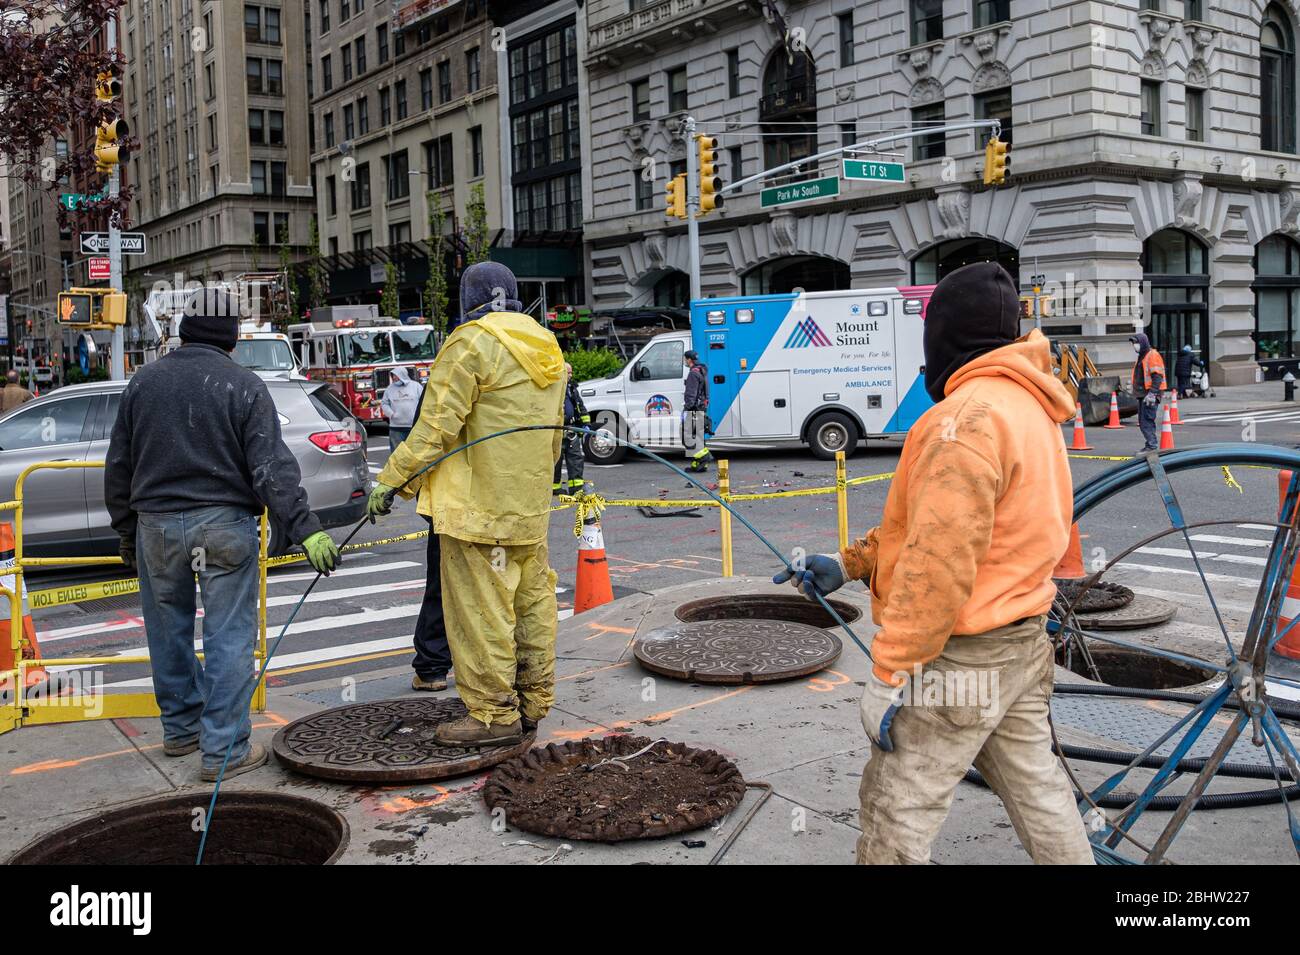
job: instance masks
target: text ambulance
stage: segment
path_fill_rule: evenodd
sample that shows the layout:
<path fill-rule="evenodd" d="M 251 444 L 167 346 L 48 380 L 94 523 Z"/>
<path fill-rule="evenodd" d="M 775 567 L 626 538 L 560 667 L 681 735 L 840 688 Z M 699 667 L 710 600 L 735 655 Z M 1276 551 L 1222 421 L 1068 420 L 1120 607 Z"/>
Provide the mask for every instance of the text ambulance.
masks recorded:
<path fill-rule="evenodd" d="M 923 319 L 933 285 L 706 299 L 691 303 L 691 330 L 657 335 L 615 377 L 581 383 L 580 389 L 595 428 L 606 427 L 634 443 L 656 450 L 681 448 L 685 351 L 694 350 L 706 367 L 714 435 L 708 442 L 713 450 L 778 448 L 806 444 L 819 458 L 832 458 L 838 450 L 850 455 L 860 441 L 873 437 L 903 434 L 932 403 L 924 390 Z M 614 463 L 626 456 L 626 448 L 595 449 L 588 443 L 588 456 L 600 463 Z"/>

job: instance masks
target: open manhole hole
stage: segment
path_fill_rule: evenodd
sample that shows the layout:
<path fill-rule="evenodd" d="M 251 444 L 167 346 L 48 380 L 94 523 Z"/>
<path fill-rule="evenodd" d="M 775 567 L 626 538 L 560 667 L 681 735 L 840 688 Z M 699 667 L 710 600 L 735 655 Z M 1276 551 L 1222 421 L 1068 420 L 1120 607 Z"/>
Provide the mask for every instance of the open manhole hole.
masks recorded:
<path fill-rule="evenodd" d="M 11 857 L 8 864 L 45 865 L 194 865 L 201 835 L 194 821 L 207 812 L 212 791 L 199 791 L 133 803 L 99 813 L 38 838 Z M 203 856 L 204 865 L 319 865 L 335 863 L 347 846 L 350 834 L 347 822 L 338 812 L 313 800 L 282 793 L 226 790 L 220 793 Z"/>
<path fill-rule="evenodd" d="M 833 664 L 842 652 L 842 643 L 834 634 L 814 626 L 782 620 L 760 619 L 722 619 L 678 623 L 654 629 L 637 640 L 632 650 L 638 661 L 647 670 L 673 678 L 702 683 L 723 684 L 747 684 L 777 682 L 815 673 Z"/>
<path fill-rule="evenodd" d="M 760 619 L 785 621 L 825 629 L 839 626 L 833 617 L 819 604 L 796 594 L 766 594 L 744 594 L 699 599 L 682 604 L 676 610 L 676 617 L 683 622 Z M 853 605 L 843 601 L 831 599 L 829 603 L 845 622 L 852 623 L 861 616 L 861 611 Z"/>
<path fill-rule="evenodd" d="M 1097 673 L 1093 673 L 1076 648 L 1067 666 L 1073 673 L 1095 680 L 1099 674 L 1101 683 L 1113 686 L 1155 690 L 1184 688 L 1197 685 L 1219 677 L 1218 672 L 1208 667 L 1200 667 L 1189 663 L 1126 647 L 1091 643 L 1089 648 Z M 1065 665 L 1062 652 L 1058 650 L 1057 662 Z"/>
<path fill-rule="evenodd" d="M 529 832 L 557 838 L 605 842 L 662 837 L 701 828 L 725 816 L 739 805 L 745 794 L 745 783 L 737 767 L 715 751 L 696 749 L 681 743 L 622 735 L 550 745 L 505 763 L 494 769 L 483 791 L 489 811 L 503 810 L 508 824 Z"/>

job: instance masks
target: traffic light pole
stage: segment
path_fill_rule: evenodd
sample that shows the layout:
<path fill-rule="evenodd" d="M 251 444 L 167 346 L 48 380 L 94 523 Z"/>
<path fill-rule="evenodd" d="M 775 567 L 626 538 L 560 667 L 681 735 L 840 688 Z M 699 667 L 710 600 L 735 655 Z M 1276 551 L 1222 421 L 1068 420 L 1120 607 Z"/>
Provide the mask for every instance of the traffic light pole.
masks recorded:
<path fill-rule="evenodd" d="M 700 191 L 698 161 L 695 139 L 695 118 L 687 115 L 684 122 L 687 167 L 686 186 L 686 212 L 690 258 L 689 267 L 690 295 L 691 301 L 701 298 L 700 255 L 698 215 L 700 207 Z"/>
<path fill-rule="evenodd" d="M 120 215 L 115 208 L 109 214 L 108 226 L 110 269 L 110 288 L 123 289 Z M 123 325 L 117 325 L 113 328 L 111 343 L 110 374 L 111 380 L 123 380 L 125 376 L 125 338 Z M 116 11 L 110 11 L 106 29 L 107 46 L 110 54 L 115 56 L 117 52 L 117 24 Z M 108 192 L 110 199 L 115 200 L 120 197 L 120 164 L 114 163 L 109 177 Z"/>

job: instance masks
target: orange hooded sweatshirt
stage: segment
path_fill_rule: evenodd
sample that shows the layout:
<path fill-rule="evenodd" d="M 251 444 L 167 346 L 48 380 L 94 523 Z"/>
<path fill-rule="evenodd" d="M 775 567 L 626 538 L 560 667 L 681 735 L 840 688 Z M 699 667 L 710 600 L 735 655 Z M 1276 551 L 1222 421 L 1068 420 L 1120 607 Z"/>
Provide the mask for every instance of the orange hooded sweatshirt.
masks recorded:
<path fill-rule="evenodd" d="M 945 386 L 944 397 L 909 430 L 879 526 L 840 553 L 848 577 L 869 582 L 878 632 L 872 647 L 876 675 L 892 685 L 940 655 L 950 636 L 982 633 L 1049 610 L 1055 591 L 1050 574 L 1067 548 L 1072 515 L 1071 475 L 1059 425 L 1074 416 L 1074 405 L 1062 383 L 1052 376 L 1048 340 L 1036 329 L 1015 342 L 982 355 L 957 369 Z"/>

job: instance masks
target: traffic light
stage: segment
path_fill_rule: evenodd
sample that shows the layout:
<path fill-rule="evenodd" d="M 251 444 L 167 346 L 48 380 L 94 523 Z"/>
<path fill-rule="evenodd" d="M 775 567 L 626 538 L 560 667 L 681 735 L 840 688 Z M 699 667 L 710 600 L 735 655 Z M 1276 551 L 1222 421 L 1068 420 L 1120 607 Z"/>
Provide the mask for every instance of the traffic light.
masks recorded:
<path fill-rule="evenodd" d="M 983 180 L 985 185 L 999 185 L 1005 183 L 1009 158 L 1009 143 L 1002 142 L 995 136 L 990 138 L 985 147 L 985 158 Z"/>
<path fill-rule="evenodd" d="M 669 179 L 666 186 L 666 207 L 665 211 L 667 217 L 682 219 L 686 219 L 686 174 L 682 173 Z"/>
<path fill-rule="evenodd" d="M 61 325 L 79 327 L 99 327 L 125 324 L 127 296 L 117 289 L 72 289 L 58 294 L 57 322 Z"/>
<path fill-rule="evenodd" d="M 106 103 L 111 102 L 121 95 L 122 89 L 121 82 L 110 72 L 104 72 L 97 75 L 95 94 L 97 100 Z"/>
<path fill-rule="evenodd" d="M 698 215 L 702 216 L 723 204 L 723 197 L 717 193 L 722 187 L 722 178 L 716 175 L 716 151 L 718 143 L 716 137 L 697 135 L 700 184 L 700 203 Z"/>
<path fill-rule="evenodd" d="M 102 123 L 96 130 L 96 142 L 94 150 L 97 170 L 102 173 L 111 172 L 113 166 L 126 162 L 129 157 L 129 150 L 119 142 L 129 134 L 129 127 L 125 120 L 118 119 Z"/>

